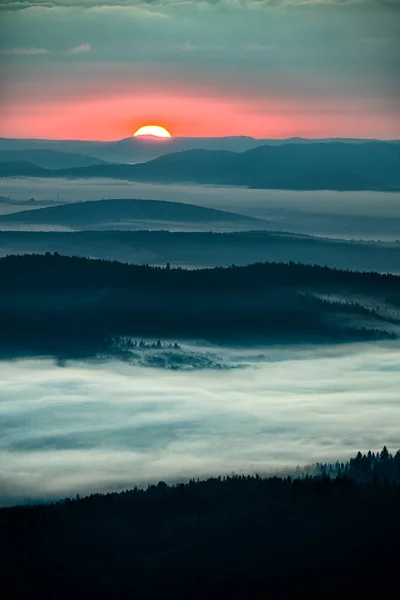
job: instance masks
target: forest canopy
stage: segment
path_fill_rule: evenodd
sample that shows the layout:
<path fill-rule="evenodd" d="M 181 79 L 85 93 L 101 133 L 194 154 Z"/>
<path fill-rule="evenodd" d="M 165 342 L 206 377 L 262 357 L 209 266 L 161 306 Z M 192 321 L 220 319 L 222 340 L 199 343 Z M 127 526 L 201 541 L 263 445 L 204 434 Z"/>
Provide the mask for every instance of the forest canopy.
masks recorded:
<path fill-rule="evenodd" d="M 396 337 L 393 327 L 398 321 L 384 310 L 379 310 L 370 304 L 370 297 L 376 298 L 376 305 L 385 304 L 388 297 L 397 297 L 400 287 L 400 276 L 358 272 L 292 263 L 258 263 L 243 267 L 186 270 L 181 268 L 142 266 L 49 254 L 43 255 L 10 256 L 0 260 L 1 352 L 55 353 L 76 351 L 92 354 L 110 349 L 110 339 L 120 336 L 149 337 L 157 339 L 200 339 L 223 343 L 246 344 L 273 342 L 333 342 L 355 340 L 388 339 Z"/>

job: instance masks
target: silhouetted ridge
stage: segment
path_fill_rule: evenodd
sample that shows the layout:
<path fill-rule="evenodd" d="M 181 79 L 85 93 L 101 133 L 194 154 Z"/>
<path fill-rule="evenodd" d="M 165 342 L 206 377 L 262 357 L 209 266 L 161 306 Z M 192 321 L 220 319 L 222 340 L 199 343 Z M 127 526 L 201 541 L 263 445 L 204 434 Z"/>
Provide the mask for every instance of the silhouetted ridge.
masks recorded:
<path fill-rule="evenodd" d="M 355 144 L 336 142 L 328 143 L 289 143 L 278 146 L 264 145 L 239 153 L 216 150 L 190 150 L 161 156 L 149 162 L 131 165 L 102 165 L 83 168 L 67 169 L 42 173 L 43 177 L 57 176 L 64 177 L 97 177 L 118 178 L 136 181 L 163 182 L 193 182 L 206 184 L 235 185 L 251 187 L 284 189 L 387 190 L 400 190 L 400 144 L 383 142 L 372 142 Z"/>
<path fill-rule="evenodd" d="M 15 160 L 17 161 L 4 162 L 0 162 L 0 177 L 5 176 L 5 177 L 12 176 L 46 176 L 47 172 L 46 170 L 33 163 L 26 160 Z"/>
<path fill-rule="evenodd" d="M 297 264 L 262 263 L 241 267 L 190 270 L 131 265 L 48 254 L 42 255 L 11 256 L 0 260 L 0 350 L 3 356 L 19 352 L 57 354 L 67 351 L 92 354 L 108 351 L 116 345 L 112 338 L 125 335 L 161 339 L 198 339 L 237 344 L 277 342 L 332 342 L 396 338 L 392 325 L 399 323 L 389 315 L 370 306 L 370 299 L 375 296 L 384 307 L 387 297 L 398 297 L 400 288 L 400 277 L 338 270 Z M 330 293 L 341 296 L 339 300 L 329 300 Z"/>
<path fill-rule="evenodd" d="M 27 162 L 45 169 L 59 169 L 77 167 L 85 167 L 97 164 L 101 164 L 105 162 L 100 159 L 76 153 L 62 152 L 50 149 L 34 149 L 0 151 L 0 163 Z"/>
<path fill-rule="evenodd" d="M 392 458 L 385 447 L 375 461 L 385 470 L 387 464 L 395 465 L 396 479 L 361 483 L 350 477 L 307 476 L 300 478 L 267 478 L 245 475 L 228 475 L 169 486 L 163 481 L 144 490 L 136 488 L 119 493 L 95 494 L 83 498 L 67 499 L 53 504 L 0 509 L 0 548 L 2 552 L 2 582 L 5 589 L 12 589 L 15 597 L 39 596 L 45 598 L 68 598 L 144 597 L 154 599 L 221 598 L 259 600 L 269 597 L 280 600 L 304 597 L 315 599 L 395 598 L 398 586 L 398 553 L 400 537 L 400 451 Z M 349 465 L 364 459 L 357 456 Z"/>
<path fill-rule="evenodd" d="M 241 152 L 267 144 L 276 147 L 283 145 L 294 144 L 300 145 L 321 143 L 328 144 L 335 142 L 340 142 L 352 145 L 364 144 L 368 141 L 378 141 L 374 140 L 343 138 L 312 139 L 302 138 L 274 139 L 257 139 L 246 136 L 227 136 L 229 137 L 204 138 L 177 137 L 159 140 L 142 137 L 133 137 L 111 142 L 107 142 L 72 140 L 15 139 L 0 138 L 0 150 L 8 152 L 12 151 L 44 149 L 72 153 L 77 153 L 116 163 L 134 163 L 147 161 L 172 152 L 179 152 L 196 149 L 219 151 Z M 389 140 L 383 143 L 396 144 L 399 140 Z"/>
<path fill-rule="evenodd" d="M 4 256 L 8 254 L 58 252 L 62 254 L 71 254 L 79 256 L 156 265 L 169 263 L 176 266 L 193 266 L 197 267 L 214 266 L 247 265 L 261 260 L 265 261 L 288 262 L 295 257 L 302 263 L 313 263 L 324 266 L 362 270 L 370 269 L 380 272 L 400 273 L 400 244 L 359 242 L 269 231 L 243 231 L 231 233 L 156 230 L 152 231 L 118 231 L 114 230 L 61 232 L 55 231 L 0 231 L 0 252 Z M 254 222 L 246 224 L 254 227 Z M 210 224 L 207 229 L 215 228 Z M 164 229 L 160 222 L 159 227 Z"/>

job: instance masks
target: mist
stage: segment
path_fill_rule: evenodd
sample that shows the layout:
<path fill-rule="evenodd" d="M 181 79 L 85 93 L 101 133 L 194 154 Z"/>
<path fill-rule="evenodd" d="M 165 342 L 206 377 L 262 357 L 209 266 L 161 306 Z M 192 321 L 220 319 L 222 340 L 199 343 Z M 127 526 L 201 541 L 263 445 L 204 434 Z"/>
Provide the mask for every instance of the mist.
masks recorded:
<path fill-rule="evenodd" d="M 0 362 L 0 418 L 2 423 L 0 499 L 3 504 L 51 499 L 100 491 L 119 490 L 162 480 L 173 482 L 215 474 L 276 472 L 319 461 L 347 458 L 359 450 L 380 449 L 385 443 L 390 448 L 400 447 L 398 388 L 400 357 L 398 342 L 331 346 L 273 347 L 252 351 L 221 349 L 216 347 L 184 346 L 185 351 L 209 356 L 206 369 L 185 368 L 170 370 L 113 361 L 98 363 L 72 361 L 60 366 L 50 359 Z"/>
<path fill-rule="evenodd" d="M 33 197 L 37 200 L 52 203 L 58 201 L 63 203 L 114 198 L 136 198 L 173 201 L 196 204 L 207 207 L 239 213 L 244 215 L 268 220 L 268 229 L 351 239 L 394 241 L 399 238 L 400 213 L 400 193 L 367 191 L 357 192 L 263 190 L 224 186 L 146 184 L 117 180 L 94 179 L 78 180 L 18 178 L 12 179 L 1 179 L 0 195 L 16 201 L 25 201 Z M 16 204 L 10 208 L 10 204 L 2 203 L 0 207 L 0 214 L 35 208 L 34 203 L 28 206 Z"/>

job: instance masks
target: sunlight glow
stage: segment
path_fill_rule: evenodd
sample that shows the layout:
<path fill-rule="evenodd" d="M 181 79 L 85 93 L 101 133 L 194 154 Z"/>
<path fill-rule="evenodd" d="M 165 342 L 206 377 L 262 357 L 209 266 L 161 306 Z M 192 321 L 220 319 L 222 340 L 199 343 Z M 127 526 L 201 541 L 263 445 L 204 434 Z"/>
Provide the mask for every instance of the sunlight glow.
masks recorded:
<path fill-rule="evenodd" d="M 133 135 L 134 137 L 139 136 L 152 136 L 164 138 L 170 138 L 172 137 L 168 130 L 163 127 L 154 125 L 148 125 L 139 128 Z"/>

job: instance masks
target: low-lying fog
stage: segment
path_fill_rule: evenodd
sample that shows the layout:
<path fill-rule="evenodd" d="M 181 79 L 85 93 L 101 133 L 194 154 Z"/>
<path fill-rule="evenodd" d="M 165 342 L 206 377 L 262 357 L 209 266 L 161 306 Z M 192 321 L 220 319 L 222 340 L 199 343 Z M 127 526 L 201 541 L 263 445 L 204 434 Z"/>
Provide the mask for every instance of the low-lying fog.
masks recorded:
<path fill-rule="evenodd" d="M 163 480 L 170 482 L 209 475 L 235 472 L 266 473 L 320 461 L 348 458 L 359 450 L 379 450 L 385 444 L 392 450 L 400 449 L 400 355 L 398 342 L 325 347 L 273 348 L 244 351 L 182 345 L 176 370 L 149 367 L 152 353 L 144 354 L 140 365 L 117 361 L 93 362 L 67 362 L 63 367 L 48 359 L 0 362 L 0 451 L 0 502 L 5 503 L 121 489 Z M 197 362 L 203 369 L 193 369 Z"/>
<path fill-rule="evenodd" d="M 369 192 L 299 191 L 271 190 L 253 190 L 235 187 L 219 187 L 195 185 L 156 185 L 115 180 L 78 180 L 14 178 L 0 180 L 0 196 L 10 197 L 15 200 L 27 200 L 33 197 L 37 200 L 43 200 L 69 202 L 115 198 L 138 198 L 174 201 L 192 203 L 274 221 L 273 229 L 318 235 L 355 239 L 393 241 L 399 238 L 400 224 L 400 193 Z M 0 215 L 10 211 L 8 204 L 0 204 Z M 33 207 L 20 205 L 14 210 L 25 210 Z"/>

